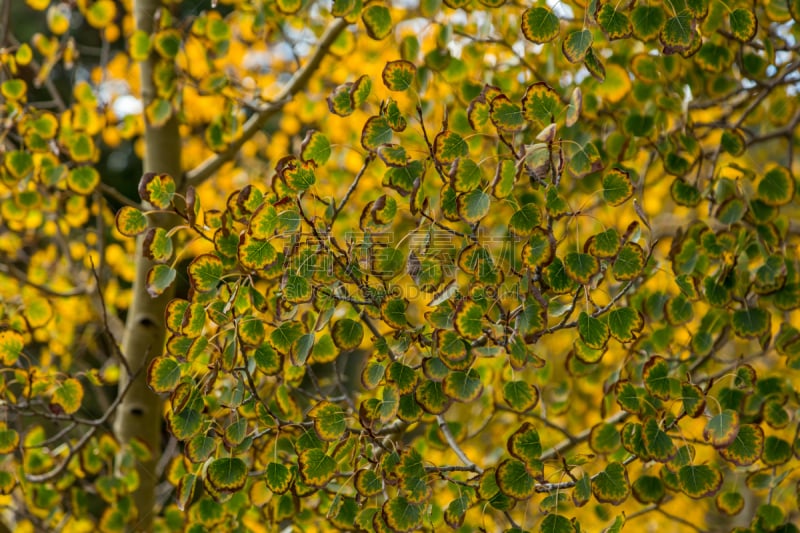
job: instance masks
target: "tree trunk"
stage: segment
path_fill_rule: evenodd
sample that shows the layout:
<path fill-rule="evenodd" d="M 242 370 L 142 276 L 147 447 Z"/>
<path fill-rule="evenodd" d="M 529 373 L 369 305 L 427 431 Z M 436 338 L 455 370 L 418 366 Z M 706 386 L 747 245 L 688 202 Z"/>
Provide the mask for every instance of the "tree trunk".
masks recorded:
<path fill-rule="evenodd" d="M 152 358 L 162 354 L 165 338 L 165 307 L 174 294 L 170 289 L 157 298 L 151 298 L 146 289 L 146 276 L 153 264 L 142 255 L 143 236 L 137 239 L 136 254 L 136 276 L 132 291 L 132 301 L 128 313 L 123 340 L 122 352 L 132 372 L 139 372 L 119 408 L 116 416 L 114 428 L 117 439 L 123 447 L 135 437 L 145 443 L 151 451 L 151 460 L 138 464 L 139 485 L 133 496 L 138 512 L 138 520 L 132 529 L 136 531 L 151 531 L 157 481 L 155 469 L 161 449 L 161 400 L 146 385 L 146 368 Z M 162 127 L 145 126 L 145 145 L 144 172 L 168 173 L 179 181 L 182 173 L 180 156 L 181 146 L 177 120 L 174 116 Z M 161 0 L 134 0 L 134 14 L 136 27 L 150 34 L 154 27 L 154 16 L 162 6 Z M 156 59 L 153 55 L 141 65 L 142 103 L 146 107 L 156 95 L 152 74 Z M 148 217 L 151 225 L 170 228 L 177 223 L 176 216 L 159 215 Z M 130 376 L 123 376 L 121 387 Z"/>

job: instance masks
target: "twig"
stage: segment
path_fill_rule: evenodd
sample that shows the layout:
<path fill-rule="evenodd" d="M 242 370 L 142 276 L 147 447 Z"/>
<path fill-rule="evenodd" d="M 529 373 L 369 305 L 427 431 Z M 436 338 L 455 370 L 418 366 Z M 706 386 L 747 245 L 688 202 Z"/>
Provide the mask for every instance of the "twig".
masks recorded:
<path fill-rule="evenodd" d="M 265 104 L 257 113 L 250 117 L 244 125 L 240 136 L 229 145 L 226 150 L 207 159 L 197 167 L 185 173 L 182 185 L 183 190 L 190 185 L 196 187 L 212 176 L 217 170 L 236 156 L 243 145 L 256 133 L 299 92 L 303 90 L 336 39 L 348 24 L 344 19 L 338 19 L 329 27 L 321 37 L 317 48 L 304 66 L 297 70 L 293 76 L 272 102 Z"/>
<path fill-rule="evenodd" d="M 61 298 L 65 298 L 84 295 L 88 293 L 87 287 L 77 287 L 68 291 L 58 291 L 46 286 L 34 282 L 29 279 L 26 274 L 12 265 L 0 263 L 0 272 L 16 279 L 20 282 L 37 290 L 47 295 Z"/>
<path fill-rule="evenodd" d="M 352 194 L 355 190 L 357 186 L 371 162 L 374 160 L 374 155 L 370 154 L 366 158 L 362 166 L 354 178 L 345 194 L 339 203 L 335 208 L 334 212 L 331 218 L 330 225 L 332 226 L 338 216 L 343 209 Z"/>
<path fill-rule="evenodd" d="M 592 428 L 587 429 L 575 435 L 570 439 L 564 440 L 547 450 L 543 452 L 540 458 L 543 461 L 553 459 L 579 444 L 588 440 L 591 434 Z M 604 423 L 612 425 L 626 420 L 631 414 L 625 411 L 621 411 L 606 419 Z"/>
<path fill-rule="evenodd" d="M 443 434 L 447 442 L 450 447 L 466 467 L 472 471 L 482 475 L 483 470 L 479 467 L 467 457 L 456 441 L 445 420 L 442 415 L 437 415 L 436 419 L 439 427 Z"/>
<path fill-rule="evenodd" d="M 68 444 L 69 452 L 67 456 L 61 463 L 49 471 L 39 475 L 27 474 L 25 476 L 26 480 L 31 483 L 42 483 L 54 479 L 63 473 L 72 459 L 82 448 L 94 434 L 99 426 L 105 423 L 111 415 L 115 413 L 117 408 L 135 381 L 134 375 L 120 392 L 106 411 L 101 417 L 91 422 L 92 427 L 73 445 Z"/>
<path fill-rule="evenodd" d="M 101 288 L 101 283 L 99 275 L 90 255 L 91 270 L 97 284 L 96 298 L 99 302 L 100 309 L 102 316 L 104 329 L 103 331 L 114 355 L 119 361 L 125 369 L 129 377 L 132 372 L 127 360 L 122 353 L 119 344 L 121 337 L 120 333 L 115 334 L 110 328 L 108 318 L 108 314 Z"/>

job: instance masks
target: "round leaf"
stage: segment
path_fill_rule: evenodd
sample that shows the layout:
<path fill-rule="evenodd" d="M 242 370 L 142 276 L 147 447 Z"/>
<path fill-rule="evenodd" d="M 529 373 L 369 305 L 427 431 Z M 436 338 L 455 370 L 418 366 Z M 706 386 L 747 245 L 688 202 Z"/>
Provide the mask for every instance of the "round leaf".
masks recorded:
<path fill-rule="evenodd" d="M 206 474 L 206 480 L 217 493 L 228 494 L 238 491 L 243 488 L 247 479 L 247 467 L 244 461 L 238 458 L 220 458 L 214 460 L 208 467 Z"/>
<path fill-rule="evenodd" d="M 535 7 L 527 10 L 523 13 L 521 26 L 523 34 L 529 41 L 539 44 L 551 41 L 559 34 L 559 19 L 549 8 L 541 7 Z"/>
<path fill-rule="evenodd" d="M 616 462 L 612 462 L 607 465 L 605 469 L 597 474 L 594 478 L 592 484 L 592 492 L 598 501 L 604 503 L 610 503 L 614 505 L 618 505 L 625 501 L 630 493 L 630 489 L 627 472 L 625 468 L 621 463 Z"/>
<path fill-rule="evenodd" d="M 392 20 L 390 11 L 386 6 L 373 4 L 362 11 L 361 17 L 369 36 L 375 40 L 381 40 L 389 36 L 392 30 Z"/>
<path fill-rule="evenodd" d="M 722 482 L 722 476 L 719 471 L 708 465 L 684 465 L 678 472 L 678 478 L 681 490 L 692 498 L 697 499 L 713 496 L 720 489 Z"/>
<path fill-rule="evenodd" d="M 397 60 L 387 62 L 382 72 L 382 78 L 385 86 L 392 91 L 404 91 L 410 88 L 413 84 L 416 74 L 416 66 L 411 62 L 404 60 Z"/>
<path fill-rule="evenodd" d="M 355 349 L 361 344 L 364 334 L 363 327 L 360 322 L 350 319 L 345 318 L 337 321 L 331 328 L 331 335 L 335 344 L 339 349 L 344 350 Z"/>

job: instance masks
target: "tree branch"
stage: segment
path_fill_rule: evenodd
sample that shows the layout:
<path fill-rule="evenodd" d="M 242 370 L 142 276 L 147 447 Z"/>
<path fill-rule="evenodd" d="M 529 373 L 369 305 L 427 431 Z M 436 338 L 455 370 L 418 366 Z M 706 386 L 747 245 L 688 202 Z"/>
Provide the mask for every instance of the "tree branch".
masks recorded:
<path fill-rule="evenodd" d="M 241 135 L 228 146 L 226 150 L 209 158 L 193 169 L 185 173 L 181 186 L 184 190 L 189 186 L 198 186 L 210 177 L 226 163 L 232 160 L 239 152 L 242 146 L 256 133 L 299 92 L 304 90 L 312 75 L 317 69 L 333 43 L 348 24 L 344 19 L 338 19 L 329 27 L 321 37 L 317 48 L 304 66 L 297 70 L 290 80 L 273 101 L 261 106 L 258 112 L 250 117 L 243 126 Z"/>

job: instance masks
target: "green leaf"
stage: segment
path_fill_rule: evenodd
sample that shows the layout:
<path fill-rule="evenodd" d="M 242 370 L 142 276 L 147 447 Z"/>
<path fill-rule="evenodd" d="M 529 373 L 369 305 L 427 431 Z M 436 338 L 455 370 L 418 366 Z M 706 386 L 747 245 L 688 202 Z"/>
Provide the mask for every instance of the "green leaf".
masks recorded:
<path fill-rule="evenodd" d="M 537 227 L 533 231 L 530 237 L 523 247 L 522 252 L 522 259 L 524 264 L 531 269 L 548 265 L 554 258 L 555 243 L 550 238 L 548 234 L 544 229 Z"/>
<path fill-rule="evenodd" d="M 425 381 L 415 388 L 414 396 L 418 404 L 427 412 L 431 414 L 441 414 L 445 412 L 452 402 L 451 398 L 444 393 L 442 382 L 436 381 Z"/>
<path fill-rule="evenodd" d="M 683 10 L 676 15 L 668 19 L 660 33 L 659 37 L 664 47 L 665 53 L 672 53 L 684 51 L 690 48 L 696 33 L 693 27 L 692 14 L 687 10 Z"/>
<path fill-rule="evenodd" d="M 357 348 L 362 342 L 364 334 L 363 327 L 360 322 L 350 319 L 341 319 L 334 323 L 331 329 L 331 335 L 336 346 L 342 350 L 348 350 Z"/>
<path fill-rule="evenodd" d="M 563 294 L 572 291 L 575 287 L 574 279 L 567 275 L 564 265 L 560 259 L 556 256 L 552 261 L 544 270 L 544 278 L 547 284 L 554 293 L 559 294 Z"/>
<path fill-rule="evenodd" d="M 361 143 L 364 148 L 370 151 L 375 151 L 380 145 L 387 144 L 392 142 L 393 131 L 390 126 L 385 116 L 373 116 L 368 119 L 363 128 L 361 136 Z"/>
<path fill-rule="evenodd" d="M 272 346 L 281 353 L 286 354 L 291 353 L 295 346 L 295 343 L 304 335 L 304 330 L 301 323 L 293 321 L 288 321 L 283 323 L 272 331 L 270 335 L 269 341 Z"/>
<path fill-rule="evenodd" d="M 588 347 L 599 350 L 605 348 L 609 338 L 610 332 L 608 327 L 604 322 L 597 318 L 590 315 L 583 310 L 578 317 L 578 331 L 582 340 Z"/>
<path fill-rule="evenodd" d="M 322 450 L 318 448 L 312 448 L 301 451 L 298 457 L 299 470 L 302 482 L 312 487 L 324 487 L 335 475 L 337 466 L 336 461 Z"/>
<path fill-rule="evenodd" d="M 54 385 L 50 402 L 50 409 L 56 412 L 56 405 L 62 412 L 62 414 L 71 415 L 77 412 L 81 407 L 84 394 L 84 389 L 80 381 L 75 378 L 70 377 L 65 379 L 57 381 Z"/>
<path fill-rule="evenodd" d="M 193 463 L 199 463 L 205 461 L 216 451 L 219 439 L 213 433 L 205 434 L 200 434 L 196 435 L 186 444 L 185 449 L 186 455 Z"/>
<path fill-rule="evenodd" d="M 729 446 L 737 436 L 740 427 L 739 420 L 739 414 L 735 411 L 730 409 L 726 409 L 713 417 L 708 421 L 704 430 L 703 436 L 706 441 L 710 441 L 715 448 L 723 448 Z"/>
<path fill-rule="evenodd" d="M 577 63 L 583 60 L 593 41 L 591 31 L 584 29 L 571 32 L 562 43 L 562 51 L 567 60 L 573 63 Z"/>
<path fill-rule="evenodd" d="M 492 100 L 490 106 L 490 118 L 495 127 L 500 131 L 517 132 L 521 130 L 525 125 L 525 118 L 520 106 L 511 102 L 507 96 L 501 94 Z"/>
<path fill-rule="evenodd" d="M 722 476 L 718 470 L 708 465 L 689 465 L 682 466 L 678 472 L 679 485 L 682 491 L 692 498 L 697 499 L 713 496 L 720 489 L 722 482 Z"/>
<path fill-rule="evenodd" d="M 370 497 L 379 494 L 383 489 L 383 480 L 374 470 L 363 468 L 356 472 L 355 480 L 354 484 L 359 494 L 364 497 Z"/>
<path fill-rule="evenodd" d="M 642 371 L 644 384 L 648 392 L 659 399 L 669 399 L 674 386 L 677 381 L 669 375 L 669 363 L 663 358 L 659 356 L 652 356 L 645 364 Z"/>
<path fill-rule="evenodd" d="M 176 278 L 177 274 L 176 270 L 166 265 L 160 264 L 152 267 L 147 275 L 146 284 L 148 294 L 154 298 L 164 293 L 168 287 L 170 287 Z"/>
<path fill-rule="evenodd" d="M 723 225 L 732 225 L 740 221 L 747 211 L 747 206 L 742 198 L 731 197 L 719 205 L 715 214 L 715 216 Z"/>
<path fill-rule="evenodd" d="M 153 261 L 159 263 L 165 263 L 170 260 L 173 254 L 173 245 L 172 240 L 166 230 L 160 227 L 150 227 L 147 231 L 143 240 L 142 248 L 144 256 Z"/>
<path fill-rule="evenodd" d="M 504 400 L 513 411 L 519 413 L 524 413 L 535 407 L 539 400 L 539 392 L 536 387 L 524 381 L 509 381 L 504 384 L 502 394 Z"/>
<path fill-rule="evenodd" d="M 14 150 L 7 153 L 4 158 L 5 167 L 12 176 L 18 180 L 27 177 L 34 169 L 34 163 L 32 155 L 26 151 L 18 150 Z"/>
<path fill-rule="evenodd" d="M 590 446 L 595 453 L 602 454 L 609 454 L 614 452 L 620 447 L 621 443 L 620 432 L 615 425 L 607 423 L 601 423 L 594 426 L 591 430 L 589 440 Z"/>
<path fill-rule="evenodd" d="M 353 98 L 352 90 L 353 84 L 348 83 L 337 86 L 327 98 L 328 109 L 334 114 L 343 117 L 351 115 L 356 108 Z"/>
<path fill-rule="evenodd" d="M 795 181 L 787 167 L 775 166 L 768 170 L 758 184 L 757 189 L 758 198 L 767 205 L 772 206 L 779 206 L 787 204 L 793 200 L 795 193 Z"/>
<path fill-rule="evenodd" d="M 143 212 L 136 208 L 129 206 L 123 206 L 117 213 L 115 217 L 115 224 L 118 231 L 125 236 L 132 237 L 144 232 L 147 228 L 148 224 L 147 220 Z"/>
<path fill-rule="evenodd" d="M 151 389 L 156 393 L 172 392 L 181 380 L 181 365 L 173 359 L 168 357 L 155 357 L 148 366 L 147 377 L 147 382 Z"/>
<path fill-rule="evenodd" d="M 301 145 L 301 159 L 305 162 L 312 161 L 318 166 L 324 165 L 328 160 L 331 154 L 331 145 L 326 135 L 313 129 L 308 131 Z"/>
<path fill-rule="evenodd" d="M 632 280 L 639 276 L 644 268 L 645 264 L 645 254 L 642 248 L 638 244 L 631 242 L 627 242 L 621 249 L 614 263 L 612 270 L 615 278 L 620 281 L 627 281 Z"/>
<path fill-rule="evenodd" d="M 549 42 L 558 36 L 560 23 L 558 18 L 549 8 L 541 7 L 533 7 L 525 11 L 522 16 L 522 21 L 521 28 L 524 36 L 530 41 L 539 44 Z"/>
<path fill-rule="evenodd" d="M 450 182 L 452 189 L 458 192 L 466 192 L 471 191 L 479 187 L 481 183 L 483 175 L 481 169 L 473 160 L 465 158 L 458 158 L 451 166 L 449 174 Z"/>
<path fill-rule="evenodd" d="M 548 514 L 542 521 L 540 528 L 540 532 L 545 533 L 575 533 L 577 530 L 573 522 L 564 516 L 556 514 Z"/>
<path fill-rule="evenodd" d="M 545 82 L 538 82 L 531 85 L 527 88 L 522 100 L 522 108 L 525 119 L 529 121 L 535 130 L 540 130 L 550 124 L 554 123 L 563 110 L 563 106 L 560 100 L 558 93 Z"/>
<path fill-rule="evenodd" d="M 740 466 L 748 466 L 756 462 L 760 457 L 762 453 L 764 445 L 764 433 L 760 426 L 752 424 L 742 424 L 734 440 L 727 447 L 719 449 L 720 455 L 728 461 Z"/>
<path fill-rule="evenodd" d="M 402 495 L 389 499 L 384 503 L 381 510 L 381 514 L 387 525 L 392 531 L 403 532 L 410 531 L 418 528 L 422 525 L 423 519 L 423 506 L 420 504 L 412 503 Z"/>
<path fill-rule="evenodd" d="M 740 309 L 733 312 L 731 319 L 731 325 L 734 332 L 737 336 L 745 338 L 757 338 L 771 330 L 771 314 L 767 310 L 757 307 L 746 309 Z"/>
<path fill-rule="evenodd" d="M 19 435 L 16 430 L 7 428 L 6 423 L 0 423 L 0 454 L 12 454 L 19 444 Z M 8 494 L 1 491 L 0 489 L 0 494 Z"/>
<path fill-rule="evenodd" d="M 644 41 L 648 41 L 657 37 L 664 26 L 666 22 L 666 16 L 662 7 L 639 4 L 632 10 L 630 18 L 633 35 L 637 38 Z"/>
<path fill-rule="evenodd" d="M 632 195 L 634 190 L 630 177 L 630 172 L 622 166 L 614 166 L 605 172 L 602 179 L 603 195 L 606 202 L 612 206 L 619 206 L 629 199 Z"/>
<path fill-rule="evenodd" d="M 566 274 L 576 282 L 582 284 L 588 284 L 591 280 L 599 271 L 600 266 L 598 260 L 590 254 L 577 252 L 569 252 L 564 259 L 564 267 Z"/>
<path fill-rule="evenodd" d="M 345 411 L 339 406 L 327 401 L 322 401 L 309 411 L 308 416 L 313 420 L 315 430 L 320 439 L 327 441 L 336 441 L 343 435 L 347 428 Z"/>
<path fill-rule="evenodd" d="M 100 182 L 100 175 L 94 167 L 86 166 L 79 166 L 69 171 L 67 178 L 67 184 L 70 189 L 79 194 L 86 195 L 92 193 Z"/>
<path fill-rule="evenodd" d="M 750 42 L 756 35 L 758 27 L 758 23 L 755 14 L 750 9 L 742 8 L 737 8 L 729 13 L 729 18 L 731 33 L 734 38 L 742 42 Z"/>
<path fill-rule="evenodd" d="M 24 338 L 18 332 L 11 330 L 2 330 L 0 333 L 0 362 L 2 362 L 4 366 L 9 367 L 13 366 L 17 361 L 24 348 Z"/>
<path fill-rule="evenodd" d="M 756 523 L 759 530 L 764 531 L 777 531 L 783 525 L 786 518 L 784 511 L 780 506 L 770 503 L 760 504 L 756 512 Z M 787 530 L 791 531 L 793 529 L 787 528 L 782 528 L 782 530 Z"/>
<path fill-rule="evenodd" d="M 603 5 L 596 11 L 595 18 L 609 40 L 621 39 L 630 36 L 632 32 L 632 25 L 627 15 L 616 7 L 620 5 L 615 2 L 611 2 Z"/>
<path fill-rule="evenodd" d="M 619 505 L 627 499 L 630 493 L 630 489 L 627 472 L 624 466 L 618 462 L 610 462 L 602 472 L 600 472 L 594 477 L 592 485 L 592 491 L 596 499 L 602 503 L 610 503 L 614 505 Z"/>
<path fill-rule="evenodd" d="M 469 192 L 459 195 L 457 199 L 458 212 L 463 220 L 471 224 L 478 222 L 488 214 L 491 204 L 491 196 L 478 188 Z"/>
<path fill-rule="evenodd" d="M 17 101 L 24 98 L 27 90 L 27 86 L 24 80 L 18 79 L 11 79 L 3 82 L 0 86 L 0 93 L 6 98 L 13 101 Z"/>
<path fill-rule="evenodd" d="M 722 513 L 731 516 L 738 514 L 744 507 L 744 497 L 738 492 L 727 490 L 724 492 L 720 492 L 715 499 L 715 503 L 718 510 Z"/>
<path fill-rule="evenodd" d="M 792 457 L 793 452 L 792 447 L 787 441 L 774 435 L 769 435 L 765 440 L 761 459 L 765 465 L 774 467 L 788 463 Z"/>
<path fill-rule="evenodd" d="M 569 144 L 567 147 L 569 163 L 569 168 L 573 175 L 579 178 L 600 170 L 603 168 L 603 163 L 598 150 L 594 143 L 588 142 L 582 145 Z"/>
<path fill-rule="evenodd" d="M 477 399 L 483 391 L 483 386 L 480 374 L 474 369 L 470 369 L 465 371 L 454 371 L 449 373 L 443 381 L 443 392 L 456 401 L 463 402 L 471 402 Z"/>
<path fill-rule="evenodd" d="M 285 465 L 271 461 L 267 466 L 265 470 L 265 481 L 268 488 L 276 494 L 283 494 L 288 491 L 293 479 L 292 473 Z"/>
<path fill-rule="evenodd" d="M 408 156 L 404 147 L 396 144 L 385 144 L 377 147 L 377 154 L 386 165 L 390 167 L 398 168 L 406 166 L 408 163 Z"/>
<path fill-rule="evenodd" d="M 606 74 L 605 67 L 602 61 L 594 52 L 591 47 L 587 52 L 587 53 L 584 59 L 584 65 L 593 77 L 601 83 L 605 81 Z"/>
<path fill-rule="evenodd" d="M 658 503 L 663 499 L 666 493 L 664 485 L 660 478 L 656 476 L 646 475 L 642 475 L 632 484 L 632 492 L 637 501 L 641 503 Z"/>
<path fill-rule="evenodd" d="M 703 413 L 706 403 L 704 394 L 700 387 L 694 384 L 687 383 L 683 383 L 681 387 L 681 396 L 683 404 L 683 407 L 687 415 L 694 418 L 698 417 Z"/>
<path fill-rule="evenodd" d="M 649 455 L 652 459 L 663 463 L 668 461 L 674 457 L 677 452 L 677 450 L 670 436 L 660 428 L 657 418 L 651 417 L 646 420 L 642 427 L 642 441 Z"/>
<path fill-rule="evenodd" d="M 667 319 L 671 325 L 678 325 L 685 324 L 692 320 L 694 315 L 692 303 L 682 292 L 669 300 L 665 306 L 664 310 Z"/>
<path fill-rule="evenodd" d="M 410 88 L 414 82 L 416 74 L 416 66 L 411 62 L 404 60 L 397 60 L 387 62 L 382 72 L 382 77 L 384 85 L 391 91 L 404 91 Z"/>
<path fill-rule="evenodd" d="M 508 225 L 511 232 L 516 235 L 522 237 L 528 237 L 532 235 L 534 231 L 541 223 L 542 219 L 541 210 L 536 204 L 528 203 L 523 206 L 511 216 Z"/>
<path fill-rule="evenodd" d="M 637 113 L 632 113 L 625 119 L 624 126 L 624 130 L 630 134 L 639 137 L 648 137 L 654 129 L 655 123 L 654 117 L 650 114 L 644 115 Z"/>
<path fill-rule="evenodd" d="M 670 190 L 673 200 L 679 205 L 690 207 L 694 207 L 698 205 L 702 199 L 701 193 L 696 186 L 688 184 L 683 178 L 676 178 L 673 182 Z"/>
<path fill-rule="evenodd" d="M 507 447 L 510 454 L 530 466 L 538 466 L 542 451 L 542 444 L 538 432 L 530 422 L 524 422 L 521 427 L 511 435 L 507 442 Z"/>
<path fill-rule="evenodd" d="M 454 326 L 457 332 L 463 337 L 469 340 L 475 340 L 479 338 L 483 335 L 483 316 L 484 312 L 483 308 L 472 300 L 463 300 L 457 308 L 454 318 Z"/>
<path fill-rule="evenodd" d="M 235 458 L 223 458 L 215 459 L 208 467 L 206 474 L 206 480 L 217 493 L 229 494 L 241 490 L 246 483 L 248 470 L 245 462 L 241 459 Z"/>
<path fill-rule="evenodd" d="M 194 290 L 201 292 L 207 292 L 215 289 L 222 280 L 223 272 L 223 266 L 222 262 L 216 255 L 210 254 L 202 254 L 194 259 L 189 265 L 188 270 L 189 280 Z"/>
<path fill-rule="evenodd" d="M 608 259 L 614 257 L 618 252 L 621 245 L 619 233 L 614 227 L 591 237 L 586 246 L 587 251 L 592 255 L 599 258 Z"/>
<path fill-rule="evenodd" d="M 159 209 L 166 209 L 170 206 L 173 197 L 176 191 L 176 186 L 172 177 L 167 174 L 158 174 L 150 172 L 144 174 L 141 179 L 138 186 L 138 192 L 141 199 Z"/>
<path fill-rule="evenodd" d="M 465 140 L 459 134 L 449 130 L 445 130 L 436 135 L 434 142 L 434 155 L 441 164 L 451 164 L 459 158 L 467 156 L 469 151 L 469 147 Z"/>
<path fill-rule="evenodd" d="M 393 24 L 390 11 L 386 6 L 373 4 L 362 10 L 361 18 L 367 31 L 368 36 L 375 40 L 382 40 L 390 35 Z"/>
<path fill-rule="evenodd" d="M 611 311 L 608 316 L 608 325 L 611 336 L 622 342 L 630 342 L 634 340 L 642 329 L 644 325 L 644 320 L 641 313 L 630 307 L 621 307 Z"/>
<path fill-rule="evenodd" d="M 513 459 L 506 459 L 499 464 L 495 473 L 496 481 L 498 487 L 502 493 L 512 498 L 519 500 L 523 500 L 528 498 L 534 494 L 536 483 L 534 478 L 527 469 L 526 464 L 521 461 Z"/>
<path fill-rule="evenodd" d="M 267 375 L 276 375 L 282 368 L 283 361 L 281 355 L 274 350 L 269 344 L 263 344 L 252 351 L 251 354 L 258 370 Z"/>

